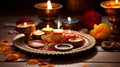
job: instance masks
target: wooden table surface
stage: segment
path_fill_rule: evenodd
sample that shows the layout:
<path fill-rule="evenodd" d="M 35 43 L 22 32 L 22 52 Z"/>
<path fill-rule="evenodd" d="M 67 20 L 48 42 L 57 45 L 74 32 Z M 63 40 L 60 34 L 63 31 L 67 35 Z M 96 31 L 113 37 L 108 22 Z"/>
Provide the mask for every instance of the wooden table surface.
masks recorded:
<path fill-rule="evenodd" d="M 55 67 L 82 67 L 83 65 L 87 65 L 89 67 L 120 67 L 120 52 L 116 51 L 106 51 L 102 49 L 100 45 L 96 45 L 95 48 L 94 48 L 89 51 L 85 53 L 81 53 L 76 55 L 67 56 L 51 57 L 53 56 L 47 57 L 51 59 L 49 63 L 51 64 L 55 64 Z M 16 14 L 12 15 L 14 14 L 2 15 L 0 17 L 0 39 L 4 38 L 5 37 L 11 38 L 11 39 L 17 35 L 9 34 L 9 30 L 10 31 L 14 30 L 14 27 L 5 27 L 4 25 L 9 23 L 10 24 L 15 24 L 16 21 L 21 18 L 26 17 L 30 18 L 36 22 L 37 23 L 41 22 L 40 21 L 40 20 L 36 14 L 27 14 L 27 11 L 26 13 L 22 12 L 18 14 Z M 37 65 L 27 65 L 26 62 L 22 61 L 23 62 L 7 62 L 5 61 L 6 57 L 5 55 L 0 54 L 0 67 L 9 67 L 7 66 L 12 67 L 40 67 Z M 103 17 L 102 20 L 104 22 L 105 22 L 109 23 L 107 19 L 107 17 Z"/>

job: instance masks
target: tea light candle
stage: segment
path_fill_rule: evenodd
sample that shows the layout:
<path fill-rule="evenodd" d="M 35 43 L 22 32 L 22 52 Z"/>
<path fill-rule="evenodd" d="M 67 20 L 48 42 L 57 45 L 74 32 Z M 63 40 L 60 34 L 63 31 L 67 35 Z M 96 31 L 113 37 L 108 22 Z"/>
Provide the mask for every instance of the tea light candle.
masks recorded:
<path fill-rule="evenodd" d="M 35 30 L 37 31 L 34 31 L 32 35 L 33 39 L 41 39 L 41 36 L 45 34 L 44 32 L 40 30 Z"/>
<path fill-rule="evenodd" d="M 58 35 L 56 34 L 62 35 L 64 30 L 62 29 L 54 29 L 53 32 L 54 35 Z"/>
<path fill-rule="evenodd" d="M 37 30 L 36 31 L 32 33 L 35 35 L 43 35 L 45 33 L 43 31 Z"/>
<path fill-rule="evenodd" d="M 23 23 L 19 24 L 18 23 L 17 28 L 26 28 L 30 26 L 25 22 Z"/>
<path fill-rule="evenodd" d="M 60 25 L 60 21 L 58 21 L 57 28 L 59 29 L 54 29 L 53 32 L 53 34 L 58 34 L 62 35 L 64 30 L 62 29 L 60 29 L 61 23 Z"/>
<path fill-rule="evenodd" d="M 17 25 L 17 30 L 19 33 L 23 33 L 26 34 L 30 33 L 30 26 L 25 22 Z"/>
<path fill-rule="evenodd" d="M 68 17 L 68 18 L 63 20 L 64 23 L 73 24 L 77 22 L 77 20 L 73 19 L 70 18 L 72 17 Z"/>
<path fill-rule="evenodd" d="M 76 37 L 75 33 L 70 30 L 66 31 L 64 33 L 65 38 L 69 38 L 67 39 L 72 38 Z"/>
<path fill-rule="evenodd" d="M 68 19 L 63 19 L 62 24 L 63 22 L 63 28 L 66 29 L 77 30 L 78 29 L 77 24 L 78 26 L 78 20 L 72 18 L 72 20 L 69 16 Z"/>
<path fill-rule="evenodd" d="M 50 34 L 53 30 L 54 29 L 48 26 L 50 25 L 47 25 L 47 27 L 42 29 L 46 34 Z"/>

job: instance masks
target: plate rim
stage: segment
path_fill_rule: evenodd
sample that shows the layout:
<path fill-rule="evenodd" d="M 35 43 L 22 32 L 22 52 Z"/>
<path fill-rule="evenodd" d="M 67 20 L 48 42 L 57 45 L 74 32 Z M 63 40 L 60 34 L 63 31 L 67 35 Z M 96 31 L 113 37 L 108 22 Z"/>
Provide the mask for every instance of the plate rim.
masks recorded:
<path fill-rule="evenodd" d="M 95 38 L 89 34 L 78 32 L 80 33 L 76 32 L 78 35 L 86 38 L 90 41 L 89 45 L 88 45 L 84 47 L 85 46 L 77 48 L 76 48 L 69 51 L 61 52 L 63 51 L 51 51 L 36 49 L 31 47 L 22 42 L 21 43 L 20 42 L 21 46 L 17 44 L 20 44 L 18 43 L 19 39 L 24 37 L 26 35 L 22 34 L 19 34 L 15 37 L 13 39 L 13 45 L 21 50 L 32 53 L 46 55 L 63 55 L 72 54 L 80 52 L 83 52 L 88 50 L 94 47 L 96 42 Z M 21 40 L 23 41 L 22 38 Z"/>

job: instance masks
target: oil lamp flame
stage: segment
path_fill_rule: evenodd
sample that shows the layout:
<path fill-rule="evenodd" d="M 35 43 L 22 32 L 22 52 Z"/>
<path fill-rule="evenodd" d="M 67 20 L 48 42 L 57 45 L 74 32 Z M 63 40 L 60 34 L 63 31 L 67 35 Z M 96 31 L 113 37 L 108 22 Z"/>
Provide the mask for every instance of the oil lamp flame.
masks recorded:
<path fill-rule="evenodd" d="M 69 16 L 68 18 L 68 22 L 70 25 L 71 21 L 71 18 Z"/>
<path fill-rule="evenodd" d="M 71 33 L 71 30 L 69 28 L 68 33 Z"/>
<path fill-rule="evenodd" d="M 52 9 L 51 1 L 49 0 L 47 2 L 47 9 Z"/>
<path fill-rule="evenodd" d="M 58 28 L 59 29 L 61 25 L 60 21 L 58 21 L 57 29 Z"/>
<path fill-rule="evenodd" d="M 71 18 L 69 16 L 68 19 L 69 23 L 71 20 Z"/>
<path fill-rule="evenodd" d="M 48 24 L 46 28 L 49 28 L 49 26 Z"/>
<path fill-rule="evenodd" d="M 118 0 L 115 0 L 115 3 L 118 4 Z"/>
<path fill-rule="evenodd" d="M 28 23 L 24 22 L 24 26 L 27 26 L 27 24 Z"/>
<path fill-rule="evenodd" d="M 36 32 L 40 32 L 40 30 L 36 30 Z"/>

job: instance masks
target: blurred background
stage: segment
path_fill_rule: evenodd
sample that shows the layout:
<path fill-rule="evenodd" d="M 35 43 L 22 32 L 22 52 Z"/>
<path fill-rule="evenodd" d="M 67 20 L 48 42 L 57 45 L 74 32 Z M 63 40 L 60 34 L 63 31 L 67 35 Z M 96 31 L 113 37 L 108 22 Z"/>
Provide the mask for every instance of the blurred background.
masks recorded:
<path fill-rule="evenodd" d="M 86 11 L 93 9 L 98 12 L 104 14 L 104 10 L 103 9 L 100 5 L 101 2 L 105 0 L 51 0 L 51 2 L 59 3 L 63 5 L 62 12 L 61 14 L 65 14 L 76 15 L 81 15 Z M 10 13 L 8 14 L 13 14 L 17 11 L 22 11 L 20 12 L 24 11 L 27 11 L 32 13 L 36 13 L 36 8 L 35 10 L 34 6 L 36 3 L 47 2 L 47 0 L 1 0 L 0 3 L 0 15 L 4 15 Z"/>

